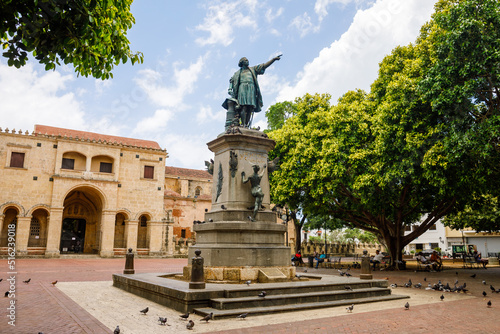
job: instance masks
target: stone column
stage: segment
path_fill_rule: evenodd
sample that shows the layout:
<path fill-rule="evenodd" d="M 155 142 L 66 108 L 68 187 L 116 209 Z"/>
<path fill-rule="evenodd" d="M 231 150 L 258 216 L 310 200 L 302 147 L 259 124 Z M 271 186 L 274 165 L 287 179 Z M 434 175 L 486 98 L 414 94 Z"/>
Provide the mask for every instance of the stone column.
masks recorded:
<path fill-rule="evenodd" d="M 152 256 L 160 256 L 161 254 L 161 249 L 163 241 L 163 232 L 162 234 L 163 223 L 160 221 L 150 221 L 148 222 L 149 244 L 149 255 Z"/>
<path fill-rule="evenodd" d="M 47 245 L 45 253 L 45 257 L 59 257 L 60 253 L 60 243 L 62 224 L 63 213 L 64 207 L 58 208 L 51 208 L 50 213 L 50 217 L 48 221 Z"/>
<path fill-rule="evenodd" d="M 116 211 L 112 210 L 103 210 L 102 214 L 101 225 L 100 255 L 102 257 L 113 257 L 114 255 L 113 247 L 114 241 L 115 219 L 116 215 Z"/>
<path fill-rule="evenodd" d="M 169 223 L 167 226 L 167 254 L 173 256 L 174 252 L 175 246 L 173 239 L 174 234 L 173 233 L 173 223 Z"/>
<path fill-rule="evenodd" d="M 137 242 L 138 224 L 138 220 L 127 220 L 129 221 L 125 221 L 125 231 L 127 243 L 126 244 L 126 248 L 132 248 L 135 253 L 137 250 Z"/>
<path fill-rule="evenodd" d="M 366 249 L 365 251 L 364 249 L 363 254 L 361 261 L 361 268 L 360 279 L 372 279 L 372 276 L 370 266 L 370 258 L 368 255 L 368 253 Z"/>
<path fill-rule="evenodd" d="M 0 214 L 0 235 L 3 228 L 3 225 L 5 216 L 4 214 Z"/>
<path fill-rule="evenodd" d="M 31 217 L 21 217 L 17 217 L 16 240 L 16 253 L 20 256 L 26 256 L 28 253 L 27 249 L 30 230 Z"/>

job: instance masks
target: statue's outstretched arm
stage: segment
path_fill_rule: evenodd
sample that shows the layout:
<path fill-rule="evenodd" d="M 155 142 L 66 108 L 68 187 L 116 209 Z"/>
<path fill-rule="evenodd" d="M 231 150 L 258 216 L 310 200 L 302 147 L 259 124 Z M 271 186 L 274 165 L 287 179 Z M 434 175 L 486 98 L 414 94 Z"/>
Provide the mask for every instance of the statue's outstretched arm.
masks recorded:
<path fill-rule="evenodd" d="M 275 62 L 276 60 L 280 60 L 280 59 L 282 55 L 279 55 L 275 57 L 270 60 L 263 65 L 264 69 L 265 69 Z"/>

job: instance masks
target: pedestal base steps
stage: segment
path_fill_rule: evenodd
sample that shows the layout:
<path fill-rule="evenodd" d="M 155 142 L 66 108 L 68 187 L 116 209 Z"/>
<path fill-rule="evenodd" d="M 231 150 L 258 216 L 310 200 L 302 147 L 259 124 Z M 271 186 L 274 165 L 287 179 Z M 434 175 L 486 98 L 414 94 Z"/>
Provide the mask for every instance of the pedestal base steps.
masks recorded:
<path fill-rule="evenodd" d="M 282 267 L 204 267 L 204 278 L 207 283 L 243 283 L 250 281 L 253 283 L 266 283 L 291 281 L 295 276 L 296 268 L 292 266 L 287 267 Z M 189 282 L 191 274 L 191 267 L 190 265 L 183 268 L 183 279 Z"/>
<path fill-rule="evenodd" d="M 242 313 L 257 314 L 263 314 L 347 305 L 407 298 L 409 296 L 392 295 L 386 280 L 362 280 L 352 277 L 347 278 L 341 277 L 314 275 L 305 275 L 286 282 L 274 283 L 230 284 L 206 284 L 206 289 L 201 290 L 189 289 L 189 282 L 172 279 L 173 274 L 156 274 L 141 274 L 129 275 L 117 274 L 113 275 L 113 285 L 124 290 L 184 313 L 190 311 L 202 315 L 213 313 L 215 318 L 222 317 L 234 317 Z M 266 291 L 265 297 L 258 297 L 262 291 Z"/>

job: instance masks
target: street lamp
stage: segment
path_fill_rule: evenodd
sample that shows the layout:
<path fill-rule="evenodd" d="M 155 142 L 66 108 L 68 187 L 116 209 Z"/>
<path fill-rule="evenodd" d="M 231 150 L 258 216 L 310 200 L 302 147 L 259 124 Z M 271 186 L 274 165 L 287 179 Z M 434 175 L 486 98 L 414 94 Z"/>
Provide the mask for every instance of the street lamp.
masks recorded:
<path fill-rule="evenodd" d="M 282 216 L 281 214 L 281 219 L 283 220 L 286 227 L 286 246 L 289 246 L 288 237 L 288 217 L 289 219 L 288 215 L 288 211 L 286 207 L 286 206 L 281 210 Z M 283 212 L 284 209 L 284 214 Z"/>

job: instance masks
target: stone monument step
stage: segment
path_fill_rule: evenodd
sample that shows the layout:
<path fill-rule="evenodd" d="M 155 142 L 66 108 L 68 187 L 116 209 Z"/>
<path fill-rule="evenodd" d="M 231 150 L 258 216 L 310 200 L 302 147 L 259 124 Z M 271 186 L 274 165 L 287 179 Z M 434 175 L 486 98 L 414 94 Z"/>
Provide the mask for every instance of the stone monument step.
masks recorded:
<path fill-rule="evenodd" d="M 370 297 L 377 297 L 391 294 L 390 288 L 373 287 L 371 288 L 366 288 L 347 290 L 341 290 L 314 292 L 306 292 L 298 291 L 295 293 L 277 294 L 273 291 L 266 290 L 266 297 L 259 297 L 257 292 L 254 296 L 249 297 L 229 298 L 211 298 L 210 303 L 212 308 L 220 310 L 227 310 L 254 307 L 281 306 L 292 304 L 297 305 L 318 302 L 324 302 L 338 300 L 343 300 L 356 299 Z"/>
<path fill-rule="evenodd" d="M 220 310 L 213 308 L 194 308 L 195 313 L 204 316 L 213 313 L 214 319 L 235 317 L 248 312 L 248 316 L 262 314 L 266 314 L 302 310 L 322 308 L 345 306 L 347 305 L 369 303 L 387 301 L 408 298 L 410 296 L 396 295 L 392 295 L 346 299 L 329 301 L 313 302 L 296 304 L 263 306 L 255 307 L 244 307 L 236 309 L 224 310 Z"/>
<path fill-rule="evenodd" d="M 257 284 L 253 284 L 237 289 L 233 289 L 225 291 L 225 297 L 227 298 L 250 297 L 258 295 L 262 290 L 266 290 L 271 295 L 303 293 L 330 291 L 346 291 L 346 286 L 350 286 L 353 289 L 359 289 L 375 287 L 383 288 L 387 288 L 388 284 L 386 280 L 372 280 L 368 281 L 352 280 L 345 279 L 341 282 L 324 282 L 320 280 L 314 281 L 308 281 L 306 276 L 306 279 L 296 280 L 287 284 L 278 284 L 264 287 Z M 317 277 L 311 276 L 313 279 Z"/>

